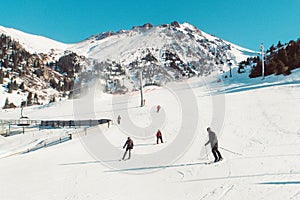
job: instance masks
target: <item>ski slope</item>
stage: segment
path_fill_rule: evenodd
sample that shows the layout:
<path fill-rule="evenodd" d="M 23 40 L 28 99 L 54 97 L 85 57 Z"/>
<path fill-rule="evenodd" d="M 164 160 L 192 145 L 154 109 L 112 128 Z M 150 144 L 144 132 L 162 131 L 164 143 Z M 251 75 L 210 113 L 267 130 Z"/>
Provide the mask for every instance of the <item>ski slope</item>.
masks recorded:
<path fill-rule="evenodd" d="M 65 49 L 69 48 L 70 44 L 65 44 L 45 37 L 28 33 L 23 32 L 15 29 L 13 28 L 9 28 L 1 26 L 0 27 L 0 33 L 11 37 L 15 40 L 16 40 L 28 51 L 33 54 L 34 53 L 42 53 L 47 54 L 51 52 L 52 50 L 56 51 L 61 54 L 62 54 Z"/>
<path fill-rule="evenodd" d="M 61 135 L 68 131 L 77 131 L 73 140 L 31 152 L 7 156 L 8 146 L 13 143 L 15 148 L 31 145 L 30 138 L 31 132 L 6 138 L 0 138 L 0 199 L 14 200 L 19 199 L 105 199 L 123 200 L 128 199 L 198 199 L 250 199 L 300 199 L 300 128 L 298 123 L 300 116 L 299 71 L 295 70 L 291 77 L 277 76 L 268 77 L 264 80 L 256 79 L 247 80 L 225 79 L 220 84 L 216 76 L 204 78 L 193 78 L 182 82 L 170 83 L 164 87 L 144 87 L 145 107 L 140 107 L 139 91 L 125 95 L 110 95 L 101 93 L 98 85 L 91 87 L 85 96 L 79 99 L 69 100 L 42 107 L 26 108 L 23 113 L 33 119 L 87 119 L 110 118 L 114 121 L 109 127 L 105 124 L 85 130 L 87 134 L 82 130 L 61 130 Z M 213 159 L 210 149 L 203 146 L 208 139 L 206 129 L 209 125 L 215 130 L 219 139 L 220 151 L 224 158 L 223 162 L 212 164 L 205 164 Z M 132 137 L 135 145 L 130 160 L 120 161 L 124 152 L 122 147 L 128 136 Z M 0 117 L 8 119 L 19 118 L 19 109 L 2 111 Z M 157 145 L 155 135 L 157 128 L 161 129 L 165 143 Z M 60 130 L 56 128 L 55 133 L 50 133 L 51 130 L 44 130 L 40 138 L 54 134 L 60 134 Z M 115 123 L 118 115 L 122 117 L 120 124 Z M 161 112 L 156 112 L 156 105 L 161 105 Z M 36 140 L 39 133 L 35 133 L 32 141 Z M 5 158 L 1 156 L 5 152 Z"/>

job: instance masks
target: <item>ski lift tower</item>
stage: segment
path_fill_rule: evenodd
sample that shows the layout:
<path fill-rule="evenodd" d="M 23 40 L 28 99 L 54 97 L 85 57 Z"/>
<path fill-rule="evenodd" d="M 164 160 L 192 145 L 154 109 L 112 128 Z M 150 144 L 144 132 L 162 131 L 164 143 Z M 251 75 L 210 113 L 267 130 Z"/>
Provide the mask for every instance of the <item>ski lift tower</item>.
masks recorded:
<path fill-rule="evenodd" d="M 264 46 L 262 42 L 260 48 L 261 49 L 261 53 L 262 65 L 262 81 L 264 78 L 264 69 L 265 71 L 264 66 Z"/>
<path fill-rule="evenodd" d="M 143 92 L 142 74 L 143 70 L 141 66 L 140 68 L 139 75 L 140 84 L 140 88 L 141 100 L 141 107 L 145 106 L 144 105 Z"/>
<path fill-rule="evenodd" d="M 19 124 L 18 122 L 17 126 L 21 126 L 23 129 L 23 135 L 25 132 L 25 127 L 30 125 L 30 121 L 28 117 L 24 116 L 23 115 L 23 107 L 26 105 L 23 105 L 24 100 L 23 102 L 22 100 L 21 105 L 21 115 L 19 120 Z"/>

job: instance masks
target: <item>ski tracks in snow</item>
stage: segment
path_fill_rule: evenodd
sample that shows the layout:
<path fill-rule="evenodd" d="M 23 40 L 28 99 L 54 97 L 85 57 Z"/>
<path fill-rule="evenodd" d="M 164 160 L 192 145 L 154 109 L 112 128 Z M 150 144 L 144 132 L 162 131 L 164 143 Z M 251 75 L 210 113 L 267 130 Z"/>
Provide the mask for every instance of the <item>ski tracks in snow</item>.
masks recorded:
<path fill-rule="evenodd" d="M 298 192 L 291 197 L 289 198 L 292 200 L 300 199 L 300 189 Z"/>
<path fill-rule="evenodd" d="M 214 189 L 214 190 L 208 193 L 207 193 L 198 200 L 204 200 L 208 198 L 211 199 L 224 199 L 229 192 L 234 188 L 234 185 L 225 186 L 223 185 L 219 187 Z"/>

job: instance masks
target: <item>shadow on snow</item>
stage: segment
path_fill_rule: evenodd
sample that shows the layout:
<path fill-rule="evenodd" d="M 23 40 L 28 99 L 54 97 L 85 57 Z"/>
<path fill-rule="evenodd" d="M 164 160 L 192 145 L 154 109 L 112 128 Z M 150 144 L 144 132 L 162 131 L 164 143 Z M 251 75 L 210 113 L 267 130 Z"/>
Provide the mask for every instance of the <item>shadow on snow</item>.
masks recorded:
<path fill-rule="evenodd" d="M 116 162 L 120 160 L 106 160 L 104 161 L 90 161 L 80 162 L 68 163 L 60 164 L 61 166 L 74 165 L 78 165 L 93 164 L 105 163 L 112 162 Z"/>
<path fill-rule="evenodd" d="M 264 88 L 276 86 L 291 85 L 295 85 L 300 84 L 300 81 L 292 81 L 294 82 L 289 82 L 269 84 L 263 84 L 265 85 L 259 84 L 249 84 L 241 86 L 234 87 L 230 88 L 226 88 L 225 90 L 220 92 L 221 93 L 233 93 L 245 91 L 251 90 Z"/>
<path fill-rule="evenodd" d="M 172 168 L 181 167 L 197 165 L 205 165 L 208 163 L 206 162 L 198 162 L 196 163 L 180 164 L 169 165 L 155 166 L 143 167 L 133 168 L 121 169 L 105 171 L 106 172 L 126 172 L 133 171 L 148 170 L 159 169 Z"/>
<path fill-rule="evenodd" d="M 230 179 L 247 178 L 261 177 L 266 176 L 274 176 L 287 175 L 291 175 L 300 174 L 300 170 L 299 172 L 291 172 L 273 173 L 266 173 L 256 174 L 242 175 L 230 176 L 216 177 L 206 178 L 190 180 L 182 181 L 185 182 L 197 182 L 204 181 L 223 180 Z M 292 185 L 292 183 L 296 184 L 300 184 L 300 182 L 291 182 Z M 273 182 L 271 182 L 268 184 L 271 184 Z M 276 182 L 273 183 L 274 184 L 276 183 Z M 280 184 L 283 184 L 283 181 L 282 183 Z M 260 184 L 264 184 L 264 183 L 262 183 Z M 268 183 L 265 183 L 267 185 Z M 281 182 L 277 182 L 278 183 L 279 183 Z"/>
<path fill-rule="evenodd" d="M 282 181 L 278 182 L 264 182 L 258 184 L 274 185 L 289 185 L 300 184 L 300 181 Z"/>

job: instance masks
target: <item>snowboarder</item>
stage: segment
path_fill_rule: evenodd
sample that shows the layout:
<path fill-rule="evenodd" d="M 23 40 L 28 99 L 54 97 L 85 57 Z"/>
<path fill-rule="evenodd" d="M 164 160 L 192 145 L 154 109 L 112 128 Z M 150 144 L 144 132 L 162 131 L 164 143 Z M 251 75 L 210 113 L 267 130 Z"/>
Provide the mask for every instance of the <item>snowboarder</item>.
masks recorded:
<path fill-rule="evenodd" d="M 160 111 L 161 107 L 160 105 L 157 105 L 157 113 Z"/>
<path fill-rule="evenodd" d="M 209 144 L 210 143 L 215 160 L 214 162 L 217 162 L 222 160 L 223 159 L 218 149 L 218 142 L 217 137 L 215 133 L 215 132 L 212 131 L 210 127 L 209 128 L 208 126 L 207 131 L 209 135 L 209 141 L 205 143 L 205 146 Z"/>
<path fill-rule="evenodd" d="M 120 124 L 121 118 L 121 116 L 119 114 L 117 118 L 117 123 Z"/>
<path fill-rule="evenodd" d="M 133 145 L 133 140 L 129 137 L 128 137 L 126 142 L 125 143 L 123 147 L 123 150 L 126 146 L 126 150 L 123 156 L 122 160 L 124 160 L 127 153 L 128 152 L 129 152 L 129 156 L 128 159 L 132 158 L 131 157 L 131 150 L 133 149 L 134 143 Z"/>
<path fill-rule="evenodd" d="M 160 130 L 159 128 L 156 134 L 157 142 L 158 145 L 160 139 L 161 143 L 163 143 L 162 134 Z"/>

